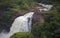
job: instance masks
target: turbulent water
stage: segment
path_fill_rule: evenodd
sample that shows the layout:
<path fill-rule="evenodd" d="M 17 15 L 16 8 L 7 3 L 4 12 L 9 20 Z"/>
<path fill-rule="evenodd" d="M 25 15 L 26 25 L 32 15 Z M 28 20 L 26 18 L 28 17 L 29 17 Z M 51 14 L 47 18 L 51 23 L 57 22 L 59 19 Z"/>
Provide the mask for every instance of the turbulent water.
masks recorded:
<path fill-rule="evenodd" d="M 13 23 L 11 29 L 10 27 L 10 31 L 11 32 L 7 33 L 3 30 L 0 34 L 0 38 L 8 38 L 12 35 L 17 32 L 29 32 L 31 28 L 32 20 L 32 19 L 34 12 L 30 12 L 22 16 L 17 17 Z"/>
<path fill-rule="evenodd" d="M 3 30 L 0 34 L 0 38 L 8 38 L 12 35 L 17 32 L 29 32 L 31 29 L 32 19 L 34 12 L 30 12 L 22 16 L 17 17 L 14 21 L 11 28 L 10 27 L 10 32 L 8 33 L 4 31 L 6 30 Z M 52 7 L 52 5 L 43 5 L 45 4 L 41 5 L 44 7 L 39 9 L 41 11 L 39 12 L 45 11 L 49 11 Z"/>
<path fill-rule="evenodd" d="M 42 4 L 43 8 L 38 9 L 40 10 L 40 12 L 44 11 L 48 11 L 52 9 L 51 8 L 54 6 L 52 5 L 48 5 Z"/>
<path fill-rule="evenodd" d="M 12 34 L 18 32 L 26 32 L 30 31 L 31 27 L 31 23 L 34 12 L 29 12 L 31 13 L 28 13 L 23 16 L 17 17 L 12 25 L 10 32 L 10 34 Z"/>

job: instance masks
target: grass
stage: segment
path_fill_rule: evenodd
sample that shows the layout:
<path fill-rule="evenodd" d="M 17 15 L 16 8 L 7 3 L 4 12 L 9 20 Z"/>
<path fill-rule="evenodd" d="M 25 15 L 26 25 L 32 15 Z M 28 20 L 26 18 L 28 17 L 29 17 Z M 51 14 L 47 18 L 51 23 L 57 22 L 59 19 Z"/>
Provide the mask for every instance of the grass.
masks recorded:
<path fill-rule="evenodd" d="M 30 37 L 28 36 L 32 33 L 28 32 L 20 32 L 16 33 L 9 38 L 25 38 Z"/>

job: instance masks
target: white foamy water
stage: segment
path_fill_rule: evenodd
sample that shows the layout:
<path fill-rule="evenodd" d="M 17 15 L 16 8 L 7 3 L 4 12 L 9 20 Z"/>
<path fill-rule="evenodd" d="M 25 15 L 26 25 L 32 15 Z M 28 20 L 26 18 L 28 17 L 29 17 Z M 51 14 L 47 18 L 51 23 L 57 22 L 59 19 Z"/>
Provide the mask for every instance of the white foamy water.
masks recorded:
<path fill-rule="evenodd" d="M 3 30 L 0 34 L 0 38 L 9 38 L 9 33 L 5 32 L 5 30 Z"/>
<path fill-rule="evenodd" d="M 3 30 L 0 34 L 0 38 L 8 38 L 12 35 L 17 32 L 29 32 L 31 29 L 32 19 L 34 12 L 30 12 L 22 16 L 17 17 L 14 21 L 11 28 L 10 27 L 10 32 L 9 33 L 5 33 Z"/>
<path fill-rule="evenodd" d="M 7 33 L 3 30 L 0 34 L 0 38 L 8 38 L 12 35 L 17 32 L 29 32 L 31 29 L 32 19 L 34 12 L 30 12 L 22 16 L 17 17 L 14 21 L 10 29 L 10 31 L 11 32 Z M 42 4 L 43 8 L 38 9 L 40 10 L 40 12 L 44 11 L 48 11 L 54 6 L 50 5 L 46 5 Z"/>
<path fill-rule="evenodd" d="M 39 9 L 41 13 L 43 11 L 47 11 L 51 10 L 52 6 L 53 8 L 53 5 L 49 5 L 41 4 L 43 8 Z"/>
<path fill-rule="evenodd" d="M 10 32 L 10 34 L 12 34 L 18 32 L 26 32 L 31 31 L 28 29 L 31 29 L 31 25 L 32 19 L 34 12 L 29 12 L 31 13 L 28 13 L 23 16 L 17 17 L 12 25 Z"/>

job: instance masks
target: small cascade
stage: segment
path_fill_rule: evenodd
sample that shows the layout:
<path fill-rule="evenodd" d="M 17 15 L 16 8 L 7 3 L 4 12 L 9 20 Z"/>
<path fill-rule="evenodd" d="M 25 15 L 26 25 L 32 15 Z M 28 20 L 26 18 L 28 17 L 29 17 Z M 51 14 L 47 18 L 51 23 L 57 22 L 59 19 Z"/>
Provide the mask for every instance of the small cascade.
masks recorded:
<path fill-rule="evenodd" d="M 39 9 L 41 13 L 43 11 L 47 11 L 52 10 L 50 9 L 54 6 L 52 5 L 42 4 L 38 4 L 42 6 L 43 7 Z"/>

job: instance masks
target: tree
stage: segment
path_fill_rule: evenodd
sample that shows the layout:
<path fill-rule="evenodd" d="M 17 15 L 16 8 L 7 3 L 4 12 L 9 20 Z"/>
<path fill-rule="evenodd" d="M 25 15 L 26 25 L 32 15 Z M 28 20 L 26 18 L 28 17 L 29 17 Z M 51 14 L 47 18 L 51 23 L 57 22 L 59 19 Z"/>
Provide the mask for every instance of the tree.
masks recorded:
<path fill-rule="evenodd" d="M 44 0 L 41 2 L 45 3 L 50 4 L 48 3 L 53 4 L 60 4 L 60 0 Z"/>
<path fill-rule="evenodd" d="M 60 13 L 56 10 L 58 9 L 54 9 L 51 11 L 49 11 L 49 13 L 44 15 L 45 22 L 42 24 L 38 23 L 33 25 L 32 29 L 32 33 L 34 38 L 60 38 Z"/>
<path fill-rule="evenodd" d="M 32 0 L 0 0 L 0 16 L 1 14 L 0 19 L 0 30 L 1 32 L 3 28 L 4 29 L 9 31 L 10 28 L 13 21 L 17 16 L 18 13 L 18 17 L 20 12 L 20 11 L 28 9 L 26 10 L 29 10 L 33 5 L 32 4 L 36 1 Z M 7 29 L 7 28 L 8 28 L 9 29 Z"/>

